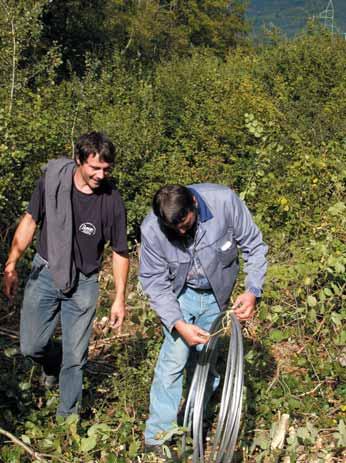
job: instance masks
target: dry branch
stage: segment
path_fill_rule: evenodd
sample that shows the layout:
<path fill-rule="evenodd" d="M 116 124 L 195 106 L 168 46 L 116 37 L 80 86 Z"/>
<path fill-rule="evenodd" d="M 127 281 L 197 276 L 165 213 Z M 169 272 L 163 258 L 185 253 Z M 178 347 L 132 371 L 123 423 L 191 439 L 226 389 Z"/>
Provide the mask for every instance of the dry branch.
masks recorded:
<path fill-rule="evenodd" d="M 271 449 L 274 450 L 278 449 L 280 450 L 283 448 L 287 431 L 288 430 L 289 420 L 289 415 L 287 414 L 283 414 L 280 419 L 273 437 L 271 445 Z"/>
<path fill-rule="evenodd" d="M 27 453 L 31 455 L 31 457 L 39 461 L 46 461 L 42 456 L 42 455 L 36 452 L 30 447 L 21 440 L 9 432 L 5 430 L 2 428 L 0 428 L 0 433 L 8 438 L 15 444 L 19 446 L 24 449 Z"/>
<path fill-rule="evenodd" d="M 19 338 L 18 332 L 4 328 L 0 328 L 0 334 L 8 337 L 12 339 L 18 340 Z"/>

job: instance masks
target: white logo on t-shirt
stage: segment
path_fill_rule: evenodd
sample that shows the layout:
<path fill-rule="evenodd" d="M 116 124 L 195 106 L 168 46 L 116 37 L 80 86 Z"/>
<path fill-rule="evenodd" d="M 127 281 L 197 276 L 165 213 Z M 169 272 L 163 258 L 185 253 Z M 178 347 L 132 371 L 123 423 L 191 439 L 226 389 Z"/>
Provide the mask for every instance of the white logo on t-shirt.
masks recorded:
<path fill-rule="evenodd" d="M 81 232 L 89 236 L 93 236 L 96 234 L 96 230 L 95 226 L 91 223 L 84 223 L 80 225 L 79 230 Z"/>

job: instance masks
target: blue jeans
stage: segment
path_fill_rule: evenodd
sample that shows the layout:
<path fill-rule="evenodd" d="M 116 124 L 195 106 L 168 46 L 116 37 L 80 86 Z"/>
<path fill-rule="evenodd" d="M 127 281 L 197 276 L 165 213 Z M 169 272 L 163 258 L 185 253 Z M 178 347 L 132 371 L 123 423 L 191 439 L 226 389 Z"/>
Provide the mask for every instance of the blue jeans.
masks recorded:
<path fill-rule="evenodd" d="M 64 416 L 77 412 L 82 396 L 83 369 L 87 361 L 89 339 L 92 332 L 92 326 L 98 295 L 98 282 L 97 273 L 88 277 L 80 273 L 75 288 L 68 294 L 63 293 L 55 287 L 47 262 L 36 253 L 32 266 L 32 270 L 26 285 L 21 313 L 20 330 L 20 344 L 23 355 L 31 358 L 42 365 L 44 372 L 48 375 L 59 375 L 60 401 L 57 414 Z M 51 339 L 60 316 L 62 333 L 62 344 L 54 343 Z"/>
<path fill-rule="evenodd" d="M 163 328 L 165 337 L 156 366 L 150 394 L 150 405 L 149 414 L 144 435 L 146 444 L 149 445 L 161 445 L 164 441 L 161 436 L 166 432 L 173 428 L 176 422 L 180 403 L 182 397 L 183 377 L 184 370 L 187 365 L 191 349 L 179 334 L 174 329 L 171 334 L 164 326 Z M 214 320 L 220 312 L 220 309 L 214 295 L 211 291 L 196 291 L 190 288 L 186 287 L 178 299 L 185 322 L 195 324 L 208 331 Z M 212 386 L 215 390 L 220 380 L 216 377 Z M 203 345 L 196 346 L 197 350 L 201 350 Z"/>

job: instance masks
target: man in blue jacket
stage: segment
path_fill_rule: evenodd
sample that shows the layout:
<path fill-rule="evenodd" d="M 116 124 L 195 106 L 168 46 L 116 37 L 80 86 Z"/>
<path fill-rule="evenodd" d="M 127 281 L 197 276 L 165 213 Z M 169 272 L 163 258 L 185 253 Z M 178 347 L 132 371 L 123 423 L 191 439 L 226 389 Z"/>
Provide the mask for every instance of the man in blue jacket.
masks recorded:
<path fill-rule="evenodd" d="M 261 295 L 266 269 L 266 257 L 267 247 L 262 240 L 262 236 L 245 205 L 232 190 L 224 186 L 213 184 L 200 184 L 187 187 L 176 185 L 169 185 L 162 188 L 154 195 L 153 210 L 144 220 L 141 228 L 142 238 L 140 269 L 140 281 L 162 323 L 165 337 L 156 367 L 150 395 L 150 410 L 145 431 L 145 442 L 148 450 L 162 455 L 163 435 L 172 428 L 177 420 L 177 415 L 182 393 L 183 372 L 192 346 L 202 347 L 208 340 L 208 331 L 219 312 L 227 307 L 238 273 L 238 246 L 242 253 L 245 264 L 244 269 L 247 275 L 245 281 L 245 292 L 237 297 L 232 308 L 239 320 L 247 320 L 253 317 L 257 300 Z"/>

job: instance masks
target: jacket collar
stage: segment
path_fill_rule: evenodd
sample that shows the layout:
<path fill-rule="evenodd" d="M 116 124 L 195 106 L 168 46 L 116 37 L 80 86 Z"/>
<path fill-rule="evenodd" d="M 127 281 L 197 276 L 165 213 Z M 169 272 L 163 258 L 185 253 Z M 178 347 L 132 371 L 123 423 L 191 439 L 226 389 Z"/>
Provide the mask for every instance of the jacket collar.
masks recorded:
<path fill-rule="evenodd" d="M 194 188 L 188 187 L 196 199 L 198 204 L 198 209 L 197 207 L 200 222 L 205 222 L 213 218 L 213 216 L 205 201 L 202 197 Z"/>

